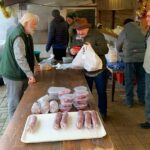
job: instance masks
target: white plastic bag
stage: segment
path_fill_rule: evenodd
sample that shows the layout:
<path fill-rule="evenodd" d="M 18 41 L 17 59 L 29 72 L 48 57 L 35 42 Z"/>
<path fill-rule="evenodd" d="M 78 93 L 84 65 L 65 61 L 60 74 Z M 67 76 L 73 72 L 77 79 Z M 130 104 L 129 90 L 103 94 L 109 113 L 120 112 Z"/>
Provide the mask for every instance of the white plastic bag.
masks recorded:
<path fill-rule="evenodd" d="M 117 50 L 113 49 L 109 49 L 109 51 L 107 55 L 106 56 L 107 61 L 113 63 L 117 62 L 118 59 L 118 55 Z"/>
<path fill-rule="evenodd" d="M 86 56 L 83 57 L 84 61 L 84 69 L 88 71 L 95 71 L 101 69 L 102 69 L 103 63 L 102 65 L 102 60 L 100 58 L 95 52 L 91 46 L 92 45 L 85 45 L 85 50 L 84 55 Z"/>
<path fill-rule="evenodd" d="M 102 65 L 102 60 L 100 58 L 95 52 L 92 47 L 88 44 L 89 45 L 83 45 L 81 49 L 75 58 L 72 63 L 72 67 L 75 68 L 73 67 L 78 67 L 83 68 L 88 71 L 95 71 L 101 69 L 102 69 L 103 63 Z"/>
<path fill-rule="evenodd" d="M 73 58 L 72 64 L 72 68 L 81 69 L 83 69 L 84 68 L 83 59 L 82 59 L 84 47 L 83 45 L 82 47 L 74 59 Z"/>

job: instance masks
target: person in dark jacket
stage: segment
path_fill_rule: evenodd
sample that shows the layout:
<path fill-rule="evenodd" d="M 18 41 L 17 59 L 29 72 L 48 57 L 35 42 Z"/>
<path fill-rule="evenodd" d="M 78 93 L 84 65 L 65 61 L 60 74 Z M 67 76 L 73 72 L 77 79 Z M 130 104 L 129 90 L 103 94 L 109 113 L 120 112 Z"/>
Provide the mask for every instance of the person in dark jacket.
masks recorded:
<path fill-rule="evenodd" d="M 56 9 L 52 11 L 52 16 L 55 18 L 51 21 L 50 25 L 48 37 L 48 41 L 46 47 L 46 49 L 47 53 L 50 49 L 52 45 L 53 49 L 54 58 L 57 60 L 61 60 L 63 59 L 61 58 L 66 56 L 66 49 L 68 45 L 69 36 L 68 31 L 68 25 L 66 21 L 64 19 L 60 14 L 60 11 Z"/>
<path fill-rule="evenodd" d="M 73 39 L 72 37 L 70 52 L 73 55 L 75 55 L 79 52 L 73 47 L 77 45 L 81 46 L 82 48 L 83 44 L 90 44 L 93 49 L 97 55 L 101 58 L 102 62 L 102 69 L 94 71 L 88 71 L 84 70 L 85 77 L 87 81 L 89 87 L 92 92 L 93 83 L 95 82 L 97 92 L 98 96 L 98 103 L 99 111 L 103 119 L 106 119 L 107 115 L 107 93 L 106 95 L 107 79 L 106 63 L 105 54 L 109 53 L 108 52 L 108 49 L 106 41 L 103 34 L 98 31 L 99 30 L 92 29 L 90 28 L 91 26 L 88 22 L 86 18 L 78 18 L 76 21 L 74 26 L 77 32 L 77 35 L 74 35 Z"/>
<path fill-rule="evenodd" d="M 35 63 L 34 59 L 32 34 L 33 34 L 37 26 L 38 20 L 39 22 L 39 18 L 38 16 L 31 13 L 27 13 L 23 15 L 18 24 L 11 32 L 7 37 L 4 47 L 4 48 L 0 62 L 0 75 L 2 75 L 5 85 L 6 83 L 7 91 L 8 111 L 8 115 L 10 120 L 11 119 L 24 93 L 29 83 L 29 85 L 31 85 L 36 82 L 36 80 L 34 76 L 34 67 Z"/>
<path fill-rule="evenodd" d="M 143 63 L 146 47 L 145 36 L 140 27 L 137 23 L 132 20 L 132 19 L 129 18 L 124 21 L 124 29 L 120 34 L 118 38 L 116 43 L 116 47 L 119 52 L 123 51 L 123 59 L 125 63 L 125 85 L 126 99 L 125 103 L 126 103 L 128 107 L 132 107 L 134 101 L 133 100 L 133 92 L 135 79 L 136 79 L 137 85 L 137 94 L 140 105 L 145 103 L 145 72 L 143 67 Z"/>

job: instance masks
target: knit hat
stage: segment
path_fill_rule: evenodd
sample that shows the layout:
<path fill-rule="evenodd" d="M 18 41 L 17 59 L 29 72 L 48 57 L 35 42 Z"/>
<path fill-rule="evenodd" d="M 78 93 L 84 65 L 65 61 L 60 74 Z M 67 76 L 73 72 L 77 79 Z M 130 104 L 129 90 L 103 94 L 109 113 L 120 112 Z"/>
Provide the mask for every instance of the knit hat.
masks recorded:
<path fill-rule="evenodd" d="M 60 15 L 60 11 L 56 9 L 55 8 L 52 12 L 52 16 L 55 17 L 61 16 Z"/>
<path fill-rule="evenodd" d="M 90 28 L 91 26 L 88 22 L 86 18 L 80 18 L 76 19 L 74 27 L 75 29 L 79 30 L 87 28 Z"/>

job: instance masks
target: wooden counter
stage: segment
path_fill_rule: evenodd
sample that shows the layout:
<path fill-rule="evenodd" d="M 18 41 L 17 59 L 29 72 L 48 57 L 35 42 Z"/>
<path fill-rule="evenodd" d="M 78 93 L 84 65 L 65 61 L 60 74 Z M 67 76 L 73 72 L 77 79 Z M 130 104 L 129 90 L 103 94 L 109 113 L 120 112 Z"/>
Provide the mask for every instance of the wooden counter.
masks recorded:
<path fill-rule="evenodd" d="M 64 86 L 72 89 L 72 88 L 76 86 L 83 85 L 87 86 L 87 84 L 84 77 L 82 72 L 78 70 L 57 70 L 53 69 L 53 70 L 45 72 L 42 72 L 37 75 L 38 82 L 37 83 L 33 85 L 28 87 L 12 119 L 9 123 L 3 135 L 0 140 L 0 150 L 104 150 L 113 150 L 114 148 L 111 140 L 109 135 L 105 136 L 105 137 L 100 139 L 78 140 L 71 141 L 53 142 L 31 144 L 27 144 L 23 143 L 20 140 L 24 127 L 27 118 L 31 113 L 31 107 L 34 101 L 35 101 L 40 97 L 46 94 L 49 87 L 52 86 Z M 90 102 L 90 109 L 94 109 L 97 110 L 97 105 L 96 107 L 94 99 L 91 93 L 90 97 L 91 101 Z"/>

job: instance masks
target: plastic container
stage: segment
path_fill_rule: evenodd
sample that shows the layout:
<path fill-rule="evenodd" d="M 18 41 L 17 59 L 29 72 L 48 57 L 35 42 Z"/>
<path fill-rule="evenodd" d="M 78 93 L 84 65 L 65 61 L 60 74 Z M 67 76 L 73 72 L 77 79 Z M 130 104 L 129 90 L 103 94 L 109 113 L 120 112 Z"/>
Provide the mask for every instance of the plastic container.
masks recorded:
<path fill-rule="evenodd" d="M 67 89 L 64 87 L 51 87 L 48 89 L 48 93 L 50 97 L 50 99 L 60 99 L 58 97 L 58 93 L 61 91 Z"/>
<path fill-rule="evenodd" d="M 63 62 L 64 64 L 69 63 L 71 63 L 73 59 L 73 57 L 62 57 Z"/>
<path fill-rule="evenodd" d="M 74 99 L 73 104 L 76 104 L 74 105 L 79 104 L 88 104 L 88 98 L 87 97 L 85 98 L 80 99 L 76 98 Z"/>
<path fill-rule="evenodd" d="M 88 108 L 88 104 L 73 104 L 76 109 L 79 110 L 86 110 Z"/>
<path fill-rule="evenodd" d="M 74 98 L 74 94 L 65 94 L 61 96 L 59 96 L 60 101 L 62 102 L 60 103 L 72 103 Z"/>
<path fill-rule="evenodd" d="M 71 110 L 72 106 L 64 106 L 60 104 L 59 107 L 60 111 L 64 112 L 67 111 L 67 112 Z"/>
<path fill-rule="evenodd" d="M 65 107 L 72 107 L 73 102 L 72 104 L 72 102 L 70 103 L 61 102 L 61 105 Z"/>
<path fill-rule="evenodd" d="M 58 96 L 61 96 L 65 94 L 68 94 L 72 91 L 70 89 L 66 88 L 62 90 L 61 89 L 58 93 Z"/>
<path fill-rule="evenodd" d="M 80 91 L 78 92 L 83 91 L 87 91 L 87 87 L 85 86 L 78 86 L 74 88 L 74 91 L 76 92 Z"/>
<path fill-rule="evenodd" d="M 79 92 L 74 92 L 74 98 L 81 99 L 90 97 L 89 96 L 89 92 L 87 91 L 77 91 Z"/>

